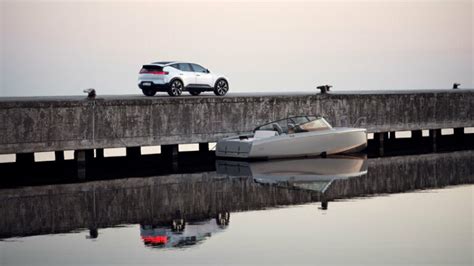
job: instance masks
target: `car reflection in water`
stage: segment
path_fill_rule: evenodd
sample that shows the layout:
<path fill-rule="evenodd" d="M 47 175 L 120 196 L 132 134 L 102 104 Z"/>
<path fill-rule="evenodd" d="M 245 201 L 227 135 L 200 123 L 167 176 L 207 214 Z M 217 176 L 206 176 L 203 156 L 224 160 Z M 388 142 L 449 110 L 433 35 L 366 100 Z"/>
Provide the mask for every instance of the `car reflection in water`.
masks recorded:
<path fill-rule="evenodd" d="M 219 212 L 215 219 L 201 221 L 187 222 L 182 218 L 174 219 L 169 226 L 140 225 L 140 232 L 141 238 L 145 245 L 154 248 L 182 248 L 200 243 L 214 234 L 218 233 L 226 229 L 229 224 L 230 218 L 229 212 Z"/>
<path fill-rule="evenodd" d="M 216 163 L 216 171 L 221 174 L 226 174 L 232 176 L 251 176 L 256 183 L 272 185 L 278 187 L 300 189 L 313 191 L 321 194 L 321 209 L 327 209 L 328 202 L 323 195 L 335 180 L 346 179 L 361 176 L 367 174 L 368 165 L 367 157 L 364 153 L 359 155 L 336 155 L 325 158 L 321 158 L 297 159 L 272 161 L 250 162 L 219 160 Z"/>

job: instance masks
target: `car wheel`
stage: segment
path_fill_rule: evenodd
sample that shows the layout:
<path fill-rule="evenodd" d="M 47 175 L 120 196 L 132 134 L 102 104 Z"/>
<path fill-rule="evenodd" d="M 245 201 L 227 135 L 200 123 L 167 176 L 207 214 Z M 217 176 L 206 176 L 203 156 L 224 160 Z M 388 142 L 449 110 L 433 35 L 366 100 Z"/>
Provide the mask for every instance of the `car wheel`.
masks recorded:
<path fill-rule="evenodd" d="M 194 96 L 198 96 L 201 92 L 202 91 L 190 90 L 189 93 Z"/>
<path fill-rule="evenodd" d="M 183 88 L 183 83 L 179 80 L 177 79 L 173 81 L 172 82 L 169 89 L 168 90 L 168 94 L 171 96 L 177 96 L 181 95 Z"/>
<path fill-rule="evenodd" d="M 149 88 L 143 88 L 142 91 L 144 95 L 149 96 L 153 96 L 155 95 L 157 91 L 155 89 Z"/>
<path fill-rule="evenodd" d="M 229 87 L 227 81 L 223 79 L 219 79 L 215 85 L 214 92 L 215 95 L 220 96 L 224 96 L 228 91 Z"/>

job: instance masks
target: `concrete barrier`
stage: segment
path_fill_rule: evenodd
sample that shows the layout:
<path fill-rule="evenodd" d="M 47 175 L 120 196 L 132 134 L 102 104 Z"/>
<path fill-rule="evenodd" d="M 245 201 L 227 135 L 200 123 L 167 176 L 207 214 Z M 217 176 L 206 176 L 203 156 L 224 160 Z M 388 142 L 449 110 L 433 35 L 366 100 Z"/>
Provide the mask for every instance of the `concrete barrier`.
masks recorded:
<path fill-rule="evenodd" d="M 291 115 L 311 114 L 324 116 L 335 126 L 355 126 L 367 128 L 368 132 L 387 132 L 411 130 L 474 127 L 472 107 L 474 99 L 474 90 L 440 90 L 435 91 L 362 92 L 354 93 L 267 95 L 231 95 L 224 97 L 183 97 L 99 96 L 94 99 L 78 97 L 0 98 L 0 154 L 103 148 L 214 142 L 223 137 L 250 131 L 259 124 Z"/>

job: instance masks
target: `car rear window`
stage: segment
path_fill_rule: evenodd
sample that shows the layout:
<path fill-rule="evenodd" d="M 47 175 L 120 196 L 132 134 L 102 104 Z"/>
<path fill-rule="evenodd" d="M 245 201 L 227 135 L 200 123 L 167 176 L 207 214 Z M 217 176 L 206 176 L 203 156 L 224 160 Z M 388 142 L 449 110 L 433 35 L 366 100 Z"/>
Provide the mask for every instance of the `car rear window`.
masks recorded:
<path fill-rule="evenodd" d="M 158 71 L 162 71 L 163 69 L 163 67 L 162 66 L 152 65 L 143 65 L 142 69 L 149 70 Z"/>
<path fill-rule="evenodd" d="M 146 74 L 150 73 L 159 72 L 163 71 L 163 67 L 162 66 L 152 65 L 143 65 L 139 73 L 142 74 Z"/>

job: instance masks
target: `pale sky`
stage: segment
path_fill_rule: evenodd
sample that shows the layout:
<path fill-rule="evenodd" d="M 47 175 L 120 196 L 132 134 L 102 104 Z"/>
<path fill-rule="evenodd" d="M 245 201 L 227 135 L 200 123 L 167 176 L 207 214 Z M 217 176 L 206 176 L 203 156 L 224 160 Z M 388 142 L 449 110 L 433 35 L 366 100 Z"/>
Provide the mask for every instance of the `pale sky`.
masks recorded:
<path fill-rule="evenodd" d="M 460 82 L 462 87 L 474 88 L 473 75 L 473 1 L 446 0 L 442 1 L 329 1 L 202 2 L 198 1 L 187 2 L 89 1 L 0 1 L 0 49 L 0 96 L 81 95 L 84 88 L 95 87 L 99 94 L 140 94 L 136 81 L 140 65 L 159 60 L 180 60 L 198 63 L 229 78 L 231 92 L 310 91 L 320 84 L 332 84 L 336 90 L 438 89 L 451 87 L 453 82 Z"/>

